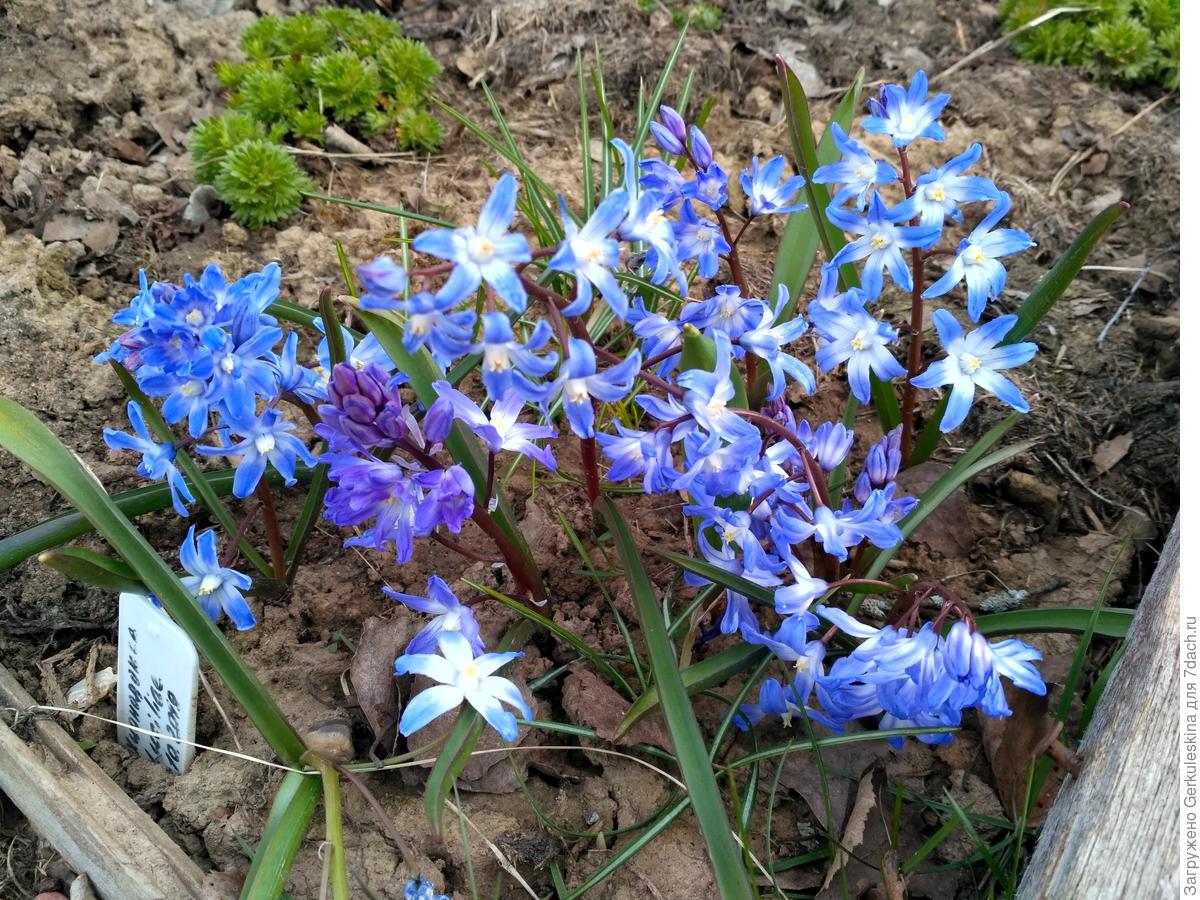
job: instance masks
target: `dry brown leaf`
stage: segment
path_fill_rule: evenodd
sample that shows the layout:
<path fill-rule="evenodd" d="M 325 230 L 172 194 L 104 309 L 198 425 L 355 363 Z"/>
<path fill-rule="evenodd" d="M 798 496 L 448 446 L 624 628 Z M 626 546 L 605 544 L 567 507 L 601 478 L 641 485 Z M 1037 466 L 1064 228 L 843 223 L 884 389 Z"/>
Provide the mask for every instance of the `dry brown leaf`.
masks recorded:
<path fill-rule="evenodd" d="M 863 843 L 869 814 L 877 806 L 872 768 L 865 772 L 860 780 L 853 807 L 844 829 L 837 849 L 821 889 L 823 892 L 831 885 L 836 874 L 850 860 L 850 854 Z"/>
<path fill-rule="evenodd" d="M 1103 173 L 1107 167 L 1109 159 L 1108 153 L 1098 152 L 1088 158 L 1080 167 L 1080 171 L 1085 175 L 1097 175 Z"/>
<path fill-rule="evenodd" d="M 1098 474 L 1102 474 L 1110 470 L 1127 455 L 1134 442 L 1134 434 L 1126 433 L 1102 442 L 1097 448 L 1092 458 L 1092 464 Z"/>
<path fill-rule="evenodd" d="M 984 747 L 992 766 L 1001 803 L 1006 815 L 1015 820 L 1025 799 L 1030 767 L 1044 739 L 1055 726 L 1055 720 L 1048 714 L 1049 702 L 1047 697 L 1034 695 L 1005 684 L 1005 694 L 1012 712 L 1012 716 L 1000 718 L 981 716 Z M 1056 767 L 1047 779 L 1042 792 L 1033 802 L 1027 823 L 1034 828 L 1041 824 L 1062 782 L 1063 774 Z"/>
<path fill-rule="evenodd" d="M 618 736 L 618 728 L 631 705 L 597 674 L 585 668 L 577 668 L 563 681 L 562 706 L 571 721 L 594 729 L 601 738 L 617 745 L 648 744 L 673 752 L 674 746 L 660 714 L 654 711 L 637 721 L 625 734 Z"/>
<path fill-rule="evenodd" d="M 394 673 L 394 662 L 414 635 L 415 628 L 409 617 L 402 615 L 384 617 L 371 617 L 366 620 L 350 669 L 350 677 L 358 703 L 378 742 L 395 733 L 399 705 L 398 683 Z"/>
<path fill-rule="evenodd" d="M 826 782 L 828 790 L 832 824 L 826 820 L 825 787 L 822 783 L 820 770 L 811 754 L 795 754 L 785 757 L 779 779 L 781 784 L 800 794 L 823 829 L 835 828 L 836 824 L 843 821 L 850 803 L 851 780 L 833 774 L 831 770 L 846 772 L 861 772 L 877 761 L 888 759 L 893 755 L 888 745 L 880 740 L 826 747 L 821 752 L 827 773 Z M 764 777 L 762 789 L 766 790 L 772 779 Z M 847 731 L 863 730 L 856 725 Z"/>
<path fill-rule="evenodd" d="M 964 488 L 959 486 L 913 531 L 912 538 L 948 559 L 964 558 L 976 548 L 970 506 Z M 913 496 L 922 496 L 928 488 L 949 470 L 949 466 L 940 462 L 928 461 L 901 472 L 897 480 L 904 493 Z"/>

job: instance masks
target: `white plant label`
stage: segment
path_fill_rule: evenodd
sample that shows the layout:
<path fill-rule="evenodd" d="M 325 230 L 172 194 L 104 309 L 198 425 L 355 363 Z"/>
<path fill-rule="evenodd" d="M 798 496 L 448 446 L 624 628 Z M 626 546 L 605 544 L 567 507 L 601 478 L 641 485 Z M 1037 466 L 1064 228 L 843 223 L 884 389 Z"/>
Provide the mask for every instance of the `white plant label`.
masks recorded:
<path fill-rule="evenodd" d="M 118 727 L 118 741 L 124 747 L 178 774 L 185 772 L 194 757 L 194 748 L 183 741 L 194 741 L 197 704 L 199 665 L 197 651 L 186 633 L 145 596 L 123 592 L 119 599 L 117 717 L 120 724 L 146 730 L 137 731 L 127 727 Z"/>

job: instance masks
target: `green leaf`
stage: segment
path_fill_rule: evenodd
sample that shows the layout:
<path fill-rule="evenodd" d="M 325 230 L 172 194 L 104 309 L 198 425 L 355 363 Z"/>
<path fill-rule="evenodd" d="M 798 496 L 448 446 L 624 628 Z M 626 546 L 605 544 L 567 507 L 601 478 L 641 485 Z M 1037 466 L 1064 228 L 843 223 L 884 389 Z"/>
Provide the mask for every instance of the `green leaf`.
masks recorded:
<path fill-rule="evenodd" d="M 924 426 L 912 448 L 907 465 L 911 467 L 927 460 L 937 448 L 942 438 L 942 433 L 939 427 L 943 419 L 949 403 L 949 392 L 947 391 Z"/>
<path fill-rule="evenodd" d="M 741 850 L 733 839 L 728 818 L 709 759 L 708 752 L 679 671 L 675 650 L 669 640 L 658 601 L 622 512 L 610 498 L 602 497 L 597 505 L 609 527 L 624 568 L 638 614 L 667 725 L 675 745 L 678 762 L 706 843 L 720 896 L 729 900 L 749 899 L 755 895 L 743 866 Z"/>
<path fill-rule="evenodd" d="M 582 51 L 577 51 L 576 58 L 578 96 L 580 111 L 580 137 L 582 176 L 584 192 L 584 219 L 590 218 L 595 204 L 595 183 L 590 148 L 590 128 L 588 103 Z"/>
<path fill-rule="evenodd" d="M 24 531 L 0 540 L 0 571 L 11 567 L 44 550 L 60 546 L 74 539 L 92 532 L 94 528 L 87 518 L 77 511 L 71 510 L 54 516 Z M 170 487 L 162 482 L 110 496 L 111 501 L 128 519 L 167 508 L 172 505 Z M 202 478 L 218 496 L 231 494 L 235 469 L 203 473 Z M 312 478 L 312 470 L 299 463 L 294 474 L 300 483 L 306 483 Z M 263 477 L 273 486 L 281 486 L 285 482 L 279 473 L 271 469 Z"/>
<path fill-rule="evenodd" d="M 770 296 L 773 302 L 780 284 L 786 285 L 790 295 L 779 320 L 788 321 L 793 317 L 821 244 L 818 218 L 823 218 L 825 207 L 828 203 L 828 193 L 823 184 L 815 186 L 824 191 L 824 205 L 816 206 L 812 204 L 813 195 L 809 193 L 810 209 L 789 215 L 784 234 L 778 249 Z M 864 71 L 860 69 L 852 85 L 839 104 L 831 120 L 849 132 L 861 95 Z M 834 163 L 840 155 L 833 140 L 832 129 L 827 128 L 816 147 L 814 160 L 817 165 Z M 810 121 L 808 125 L 810 135 L 812 126 Z M 804 123 L 798 125 L 803 130 Z"/>
<path fill-rule="evenodd" d="M 715 370 L 717 349 L 715 341 L 704 335 L 690 323 L 684 326 L 682 340 L 682 351 L 680 355 L 680 371 L 698 369 L 711 372 Z M 729 373 L 734 389 L 734 396 L 731 402 L 733 406 L 744 409 L 748 408 L 746 388 L 740 372 L 736 365 L 731 364 Z"/>
<path fill-rule="evenodd" d="M 685 570 L 744 596 L 753 601 L 774 607 L 774 590 L 750 581 L 705 560 L 658 548 L 651 548 L 655 554 L 674 563 Z"/>
<path fill-rule="evenodd" d="M 601 64 L 599 46 L 594 46 L 595 60 L 589 69 L 599 112 L 602 136 L 600 193 L 601 200 L 608 196 L 614 186 L 613 175 L 613 166 L 615 150 L 610 143 L 615 133 L 612 119 L 607 101 L 606 87 Z"/>
<path fill-rule="evenodd" d="M 134 571 L 122 561 L 87 549 L 75 547 L 64 547 L 59 549 L 45 551 L 38 556 L 38 562 L 63 573 L 72 580 L 117 593 L 145 593 L 145 587 Z"/>
<path fill-rule="evenodd" d="M 431 216 L 414 212 L 397 207 L 390 207 L 378 204 L 347 199 L 312 191 L 302 191 L 301 194 L 306 198 L 348 207 L 381 213 L 444 228 L 454 228 L 453 223 Z"/>
<path fill-rule="evenodd" d="M 809 205 L 808 213 L 818 240 L 828 259 L 832 258 L 845 242 L 843 233 L 826 220 L 824 213 L 829 203 L 829 193 L 825 185 L 813 183 L 811 175 L 821 164 L 813 131 L 809 103 L 798 78 L 782 58 L 777 56 L 776 65 L 779 76 L 789 134 L 793 152 L 793 161 L 798 173 L 805 178 L 805 190 Z M 857 271 L 848 265 L 841 268 L 841 276 L 846 287 L 858 286 Z M 846 99 L 854 98 L 850 106 L 852 117 L 864 72 L 860 70 Z"/>
<path fill-rule="evenodd" d="M 32 469 L 86 516 L 186 632 L 219 674 L 273 749 L 288 765 L 295 765 L 306 748 L 286 720 L 273 698 L 169 567 L 109 498 L 97 478 L 35 416 L 9 399 L 0 397 L 0 444 Z"/>
<path fill-rule="evenodd" d="M 290 771 L 285 776 L 278 789 L 261 839 L 240 895 L 241 900 L 276 900 L 281 897 L 296 856 L 307 833 L 321 793 L 321 783 L 318 778 Z"/>
<path fill-rule="evenodd" d="M 741 769 L 763 761 L 787 756 L 797 752 L 809 752 L 815 747 L 821 749 L 859 743 L 886 740 L 896 737 L 914 737 L 930 734 L 942 734 L 958 731 L 957 727 L 934 726 L 882 729 L 828 736 L 814 739 L 797 740 L 787 744 L 747 754 L 727 764 L 725 768 L 731 770 Z"/>
<path fill-rule="evenodd" d="M 597 886 L 619 869 L 629 863 L 634 857 L 667 829 L 691 804 L 689 796 L 684 796 L 671 806 L 636 838 L 622 845 L 605 863 L 572 892 L 561 896 L 561 900 L 579 900 L 587 895 Z"/>
<path fill-rule="evenodd" d="M 985 635 L 1052 633 L 1067 633 L 1086 634 L 1095 613 L 1095 622 L 1091 633 L 1106 637 L 1125 638 L 1133 619 L 1134 609 L 1099 607 L 1095 610 L 1079 608 L 1048 608 L 1007 611 L 977 616 L 976 628 Z"/>
<path fill-rule="evenodd" d="M 667 83 L 681 52 L 688 29 L 686 24 L 681 30 L 676 42 L 666 60 L 654 89 L 651 101 L 647 104 L 639 118 L 638 125 L 631 145 L 635 159 L 640 159 L 642 150 L 649 134 L 650 124 L 656 117 L 666 89 Z"/>
<path fill-rule="evenodd" d="M 1052 308 L 1086 262 L 1092 250 L 1112 224 L 1131 206 L 1127 202 L 1121 201 L 1105 209 L 1090 222 L 1024 301 L 1017 313 L 1017 322 L 1002 341 L 1001 345 L 1012 344 L 1023 340 Z"/>
<path fill-rule="evenodd" d="M 1068 674 L 1063 683 L 1062 694 L 1055 717 L 1060 722 L 1065 723 L 1073 702 L 1092 639 L 1095 633 L 1103 605 L 1107 597 L 1118 563 L 1130 546 L 1133 535 L 1129 534 L 1125 539 L 1111 562 L 1095 601 Z"/>
<path fill-rule="evenodd" d="M 735 675 L 757 664 L 770 653 L 765 647 L 742 643 L 682 670 L 679 675 L 689 696 L 717 685 L 724 684 Z M 623 718 L 617 730 L 617 736 L 625 734 L 637 721 L 660 704 L 657 686 L 652 686 L 639 697 Z"/>

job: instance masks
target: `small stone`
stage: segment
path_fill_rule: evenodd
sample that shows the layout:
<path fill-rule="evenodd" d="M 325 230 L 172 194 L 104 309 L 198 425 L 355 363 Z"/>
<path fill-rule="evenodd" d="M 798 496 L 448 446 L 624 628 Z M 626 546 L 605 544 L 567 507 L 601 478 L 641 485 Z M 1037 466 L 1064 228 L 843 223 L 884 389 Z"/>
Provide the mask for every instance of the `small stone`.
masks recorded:
<path fill-rule="evenodd" d="M 245 228 L 233 221 L 226 221 L 222 227 L 222 235 L 225 242 L 232 246 L 242 246 L 248 241 L 249 237 L 248 233 Z"/>
<path fill-rule="evenodd" d="M 204 225 L 220 208 L 220 198 L 214 186 L 205 184 L 201 184 L 194 189 L 189 196 L 188 202 L 182 214 L 182 218 L 197 229 Z"/>
<path fill-rule="evenodd" d="M 131 193 L 134 200 L 137 204 L 144 206 L 152 206 L 162 201 L 164 194 L 162 188 L 156 185 L 146 184 L 134 184 L 131 189 Z"/>
<path fill-rule="evenodd" d="M 354 751 L 349 720 L 339 718 L 332 718 L 317 722 L 301 733 L 301 739 L 309 750 L 321 757 L 332 762 L 348 762 L 354 758 Z"/>
<path fill-rule="evenodd" d="M 1057 489 L 1040 481 L 1029 473 L 1018 471 L 1011 471 L 1003 482 L 1006 492 L 1013 501 L 1026 507 L 1039 515 L 1048 523 L 1057 523 L 1059 508 L 1059 498 Z"/>

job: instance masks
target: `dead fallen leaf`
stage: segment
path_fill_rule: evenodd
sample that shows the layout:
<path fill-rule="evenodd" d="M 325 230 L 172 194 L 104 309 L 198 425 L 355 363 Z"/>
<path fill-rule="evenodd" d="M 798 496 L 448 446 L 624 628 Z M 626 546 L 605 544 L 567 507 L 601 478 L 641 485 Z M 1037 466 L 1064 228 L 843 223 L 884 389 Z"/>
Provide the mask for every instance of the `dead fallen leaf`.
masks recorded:
<path fill-rule="evenodd" d="M 399 710 L 399 696 L 398 683 L 394 674 L 394 662 L 414 635 L 415 627 L 410 617 L 403 615 L 369 617 L 366 621 L 350 669 L 350 678 L 359 705 L 378 741 L 382 741 L 394 734 Z"/>
<path fill-rule="evenodd" d="M 109 152 L 117 158 L 129 163 L 141 166 L 148 166 L 149 160 L 145 150 L 129 138 L 118 136 L 113 136 L 108 143 Z"/>
<path fill-rule="evenodd" d="M 1005 683 L 1005 693 L 1013 715 L 1001 718 L 980 716 L 985 750 L 991 763 L 1002 807 L 1006 815 L 1015 820 L 1025 799 L 1030 767 L 1043 740 L 1056 724 L 1048 713 L 1049 699 L 1016 689 Z M 1041 794 L 1032 803 L 1028 819 L 1028 826 L 1036 827 L 1041 824 L 1061 785 L 1064 774 L 1056 766 L 1047 779 Z"/>
<path fill-rule="evenodd" d="M 860 780 L 853 807 L 842 833 L 837 849 L 821 889 L 823 892 L 831 885 L 835 876 L 846 864 L 851 854 L 863 843 L 869 814 L 876 807 L 876 795 L 874 781 L 874 766 L 865 772 Z"/>
<path fill-rule="evenodd" d="M 1073 317 L 1081 317 L 1090 315 L 1098 310 L 1103 308 L 1107 305 L 1107 301 L 1099 298 L 1091 297 L 1081 297 L 1072 299 L 1067 303 L 1067 307 L 1070 313 Z"/>
<path fill-rule="evenodd" d="M 948 559 L 963 558 L 976 548 L 970 513 L 970 504 L 963 488 L 959 487 L 936 508 L 913 532 L 912 538 Z M 945 463 L 929 461 L 903 471 L 897 479 L 903 493 L 912 496 L 922 496 L 929 487 L 950 469 Z"/>
<path fill-rule="evenodd" d="M 673 743 L 659 713 L 653 712 L 638 720 L 625 734 L 618 736 L 616 731 L 631 705 L 596 673 L 584 668 L 578 668 L 570 673 L 563 682 L 562 705 L 571 721 L 594 729 L 601 738 L 617 745 L 648 744 L 673 752 Z"/>
<path fill-rule="evenodd" d="M 851 781 L 847 778 L 840 777 L 833 772 L 861 772 L 877 761 L 889 759 L 892 755 L 890 747 L 883 741 L 870 741 L 829 747 L 822 750 L 822 758 L 825 766 L 832 823 L 844 821 L 850 801 Z M 826 818 L 825 791 L 819 768 L 810 754 L 795 754 L 785 757 L 779 779 L 781 784 L 801 795 L 822 827 L 827 829 L 831 827 Z M 763 790 L 768 790 L 773 778 L 764 778 L 761 783 Z M 864 730 L 857 726 L 851 726 L 848 731 Z"/>
<path fill-rule="evenodd" d="M 1085 175 L 1097 175 L 1103 173 L 1107 167 L 1109 157 L 1107 153 L 1101 152 L 1097 152 L 1090 156 L 1080 167 L 1080 171 Z"/>
<path fill-rule="evenodd" d="M 1092 458 L 1092 464 L 1098 474 L 1102 474 L 1110 470 L 1127 455 L 1134 441 L 1134 434 L 1126 433 L 1105 441 L 1098 446 Z"/>

